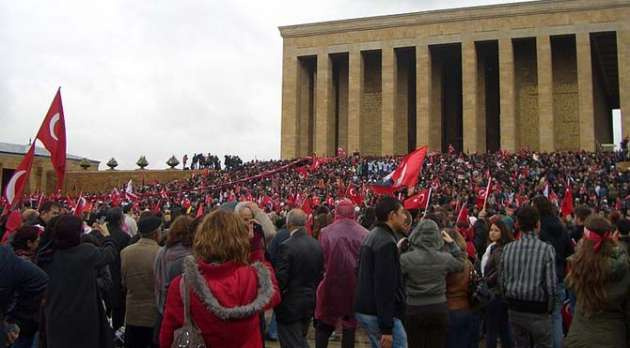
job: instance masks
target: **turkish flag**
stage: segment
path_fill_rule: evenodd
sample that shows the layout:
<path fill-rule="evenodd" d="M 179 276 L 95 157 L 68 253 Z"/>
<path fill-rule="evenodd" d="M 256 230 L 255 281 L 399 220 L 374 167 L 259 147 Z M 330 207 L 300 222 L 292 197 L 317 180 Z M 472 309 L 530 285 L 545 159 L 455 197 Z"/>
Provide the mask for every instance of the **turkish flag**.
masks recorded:
<path fill-rule="evenodd" d="M 346 195 L 352 202 L 358 205 L 362 204 L 364 200 L 364 197 L 358 192 L 356 187 L 353 185 L 349 185 L 348 187 L 348 191 Z"/>
<path fill-rule="evenodd" d="M 306 214 L 311 214 L 312 210 L 312 206 L 313 200 L 308 198 L 306 199 L 305 199 L 301 208 Z"/>
<path fill-rule="evenodd" d="M 566 216 L 571 215 L 574 209 L 573 200 L 573 196 L 572 191 L 569 185 L 567 185 L 561 206 L 561 208 L 562 216 Z"/>
<path fill-rule="evenodd" d="M 417 182 L 427 151 L 427 147 L 423 146 L 410 153 L 403 158 L 397 168 L 391 174 L 386 177 L 386 179 L 390 179 L 394 182 L 392 186 L 396 189 L 407 187 L 415 186 Z"/>
<path fill-rule="evenodd" d="M 195 218 L 199 218 L 203 216 L 204 214 L 204 203 L 202 202 L 200 202 L 197 207 L 196 215 Z"/>
<path fill-rule="evenodd" d="M 0 244 L 5 245 L 8 241 L 10 236 L 11 236 L 22 226 L 22 222 L 21 215 L 19 210 L 13 210 L 9 215 L 5 225 L 5 232 L 0 243 Z"/>
<path fill-rule="evenodd" d="M 468 210 L 466 206 L 464 205 L 459 212 L 455 223 L 464 222 L 467 224 L 469 224 L 470 223 L 468 215 Z"/>
<path fill-rule="evenodd" d="M 6 185 L 4 196 L 9 207 L 14 206 L 22 196 L 24 189 L 29 178 L 34 156 L 35 144 L 33 143 L 16 169 L 13 175 Z"/>
<path fill-rule="evenodd" d="M 74 215 L 78 216 L 80 217 L 85 209 L 86 207 L 87 202 L 85 198 L 81 195 L 83 194 L 81 192 L 80 194 L 74 209 Z"/>
<path fill-rule="evenodd" d="M 57 176 L 57 189 L 61 189 L 63 185 L 66 161 L 66 140 L 65 121 L 60 92 L 59 88 L 55 97 L 37 134 L 36 138 L 40 140 L 44 146 L 50 153 L 50 157 Z"/>
<path fill-rule="evenodd" d="M 403 204 L 405 209 L 409 210 L 416 209 L 423 209 L 427 206 L 429 197 L 429 190 L 425 189 L 420 191 L 414 195 L 406 199 Z"/>

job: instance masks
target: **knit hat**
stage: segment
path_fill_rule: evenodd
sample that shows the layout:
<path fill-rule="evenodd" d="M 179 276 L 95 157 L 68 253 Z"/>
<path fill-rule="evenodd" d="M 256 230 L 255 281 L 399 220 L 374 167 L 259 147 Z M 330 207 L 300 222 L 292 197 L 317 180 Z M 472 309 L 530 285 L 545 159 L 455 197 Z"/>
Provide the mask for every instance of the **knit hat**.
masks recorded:
<path fill-rule="evenodd" d="M 154 231 L 158 229 L 162 223 L 162 220 L 158 217 L 153 215 L 149 215 L 139 220 L 138 225 L 138 233 L 142 236 L 146 236 L 151 235 Z"/>

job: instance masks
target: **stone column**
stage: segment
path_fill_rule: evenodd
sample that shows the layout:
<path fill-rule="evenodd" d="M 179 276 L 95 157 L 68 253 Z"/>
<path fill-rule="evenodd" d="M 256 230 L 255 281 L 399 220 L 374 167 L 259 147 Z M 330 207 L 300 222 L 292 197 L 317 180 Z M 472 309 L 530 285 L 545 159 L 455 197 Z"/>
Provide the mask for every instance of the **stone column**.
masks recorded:
<path fill-rule="evenodd" d="M 501 149 L 513 152 L 517 151 L 517 136 L 516 127 L 515 104 L 515 89 L 514 66 L 514 60 L 513 47 L 511 38 L 500 38 L 498 43 L 499 49 L 499 69 L 500 109 L 500 143 Z"/>
<path fill-rule="evenodd" d="M 281 159 L 291 159 L 297 157 L 298 142 L 297 142 L 299 132 L 297 118 L 297 88 L 298 60 L 295 55 L 290 54 L 289 50 L 285 47 L 283 54 L 283 71 L 282 94 L 281 141 Z"/>
<path fill-rule="evenodd" d="M 332 140 L 334 135 L 332 115 L 332 106 L 334 105 L 332 99 L 332 65 L 328 53 L 324 51 L 317 55 L 316 90 L 315 129 L 313 133 L 315 146 L 314 151 L 318 156 L 329 156 L 333 155 L 332 144 Z"/>
<path fill-rule="evenodd" d="M 350 154 L 361 151 L 360 142 L 361 119 L 360 115 L 361 105 L 361 98 L 363 83 L 363 61 L 360 50 L 356 49 L 352 49 L 349 53 L 349 77 L 348 110 L 348 146 L 347 153 Z"/>
<path fill-rule="evenodd" d="M 543 152 L 551 152 L 555 150 L 554 129 L 553 102 L 553 75 L 551 53 L 551 44 L 549 35 L 541 34 L 536 37 L 537 55 L 538 101 L 538 110 L 539 150 Z"/>
<path fill-rule="evenodd" d="M 430 151 L 441 151 L 440 147 L 431 136 L 431 122 L 432 116 L 431 112 L 432 84 L 431 58 L 429 46 L 426 44 L 419 44 L 416 48 L 416 101 L 416 141 L 417 147 L 424 145 L 428 145 Z"/>
<path fill-rule="evenodd" d="M 463 150 L 468 153 L 481 152 L 485 152 L 485 134 L 478 105 L 478 81 L 477 57 L 474 40 L 467 40 L 462 43 L 462 75 L 463 121 Z"/>
<path fill-rule="evenodd" d="M 626 24 L 626 27 L 616 32 L 617 38 L 617 43 L 619 87 L 619 98 L 621 114 L 621 134 L 622 138 L 626 136 L 630 135 L 630 25 Z"/>
<path fill-rule="evenodd" d="M 381 127 L 381 155 L 392 155 L 394 152 L 394 118 L 397 82 L 397 72 L 395 52 L 393 48 L 385 44 L 382 49 L 382 86 L 381 90 L 382 96 Z"/>
<path fill-rule="evenodd" d="M 590 34 L 586 32 L 576 34 L 576 50 L 577 70 L 578 94 L 579 146 L 581 150 L 595 151 L 594 110 L 593 80 L 591 56 Z"/>

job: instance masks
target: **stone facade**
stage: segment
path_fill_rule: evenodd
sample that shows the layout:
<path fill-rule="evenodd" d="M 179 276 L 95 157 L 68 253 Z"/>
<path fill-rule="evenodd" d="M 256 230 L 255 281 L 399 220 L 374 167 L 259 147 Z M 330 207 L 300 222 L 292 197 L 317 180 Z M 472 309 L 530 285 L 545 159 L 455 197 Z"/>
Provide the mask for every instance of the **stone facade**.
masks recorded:
<path fill-rule="evenodd" d="M 50 193 L 54 192 L 57 184 L 57 178 L 49 157 L 36 155 L 33 160 L 31 174 L 26 185 L 25 192 L 43 192 Z M 6 182 L 11 178 L 8 174 L 12 172 L 6 170 L 13 170 L 18 167 L 25 154 L 4 153 L 0 153 L 0 181 L 2 185 L 3 192 Z M 99 163 L 95 161 L 91 161 L 91 166 L 84 171 L 80 166 L 80 159 L 68 159 L 66 162 L 66 169 L 67 171 L 65 179 L 68 180 L 68 172 L 78 171 L 91 172 L 96 172 L 98 168 Z"/>
<path fill-rule="evenodd" d="M 495 151 L 500 148 L 513 151 L 523 148 L 544 151 L 585 149 L 596 150 L 600 144 L 612 142 L 612 109 L 621 109 L 623 136 L 630 132 L 630 0 L 543 0 L 529 2 L 402 14 L 280 27 L 283 40 L 283 71 L 281 156 L 286 159 L 313 154 L 333 155 L 336 148 L 372 155 L 402 154 L 425 144 L 433 150 L 445 150 L 450 143 L 457 149 L 469 152 Z"/>
<path fill-rule="evenodd" d="M 133 179 L 134 186 L 144 183 L 165 183 L 177 180 L 185 180 L 189 178 L 194 174 L 201 175 L 203 170 L 186 171 L 176 169 L 156 170 L 139 170 L 113 170 L 91 171 L 70 171 L 66 173 L 66 177 L 64 185 L 64 192 L 69 194 L 88 193 L 92 193 L 111 192 L 114 187 L 121 187 Z"/>

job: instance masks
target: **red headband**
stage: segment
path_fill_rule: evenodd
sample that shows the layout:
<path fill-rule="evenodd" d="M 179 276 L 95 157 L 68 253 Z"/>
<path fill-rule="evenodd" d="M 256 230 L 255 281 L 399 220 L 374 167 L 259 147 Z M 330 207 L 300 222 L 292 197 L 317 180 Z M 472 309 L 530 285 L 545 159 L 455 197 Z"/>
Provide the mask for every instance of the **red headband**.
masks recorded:
<path fill-rule="evenodd" d="M 610 232 L 606 232 L 602 235 L 599 234 L 589 230 L 589 229 L 585 227 L 584 230 L 584 238 L 587 240 L 591 240 L 593 243 L 593 249 L 596 253 L 600 250 L 602 242 L 605 240 L 610 240 Z"/>

